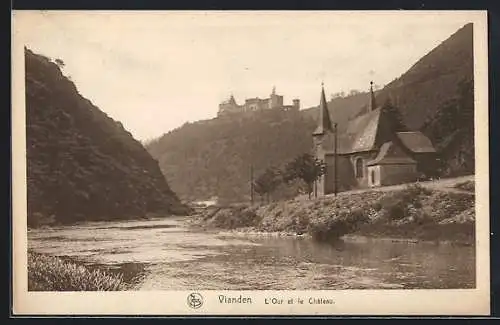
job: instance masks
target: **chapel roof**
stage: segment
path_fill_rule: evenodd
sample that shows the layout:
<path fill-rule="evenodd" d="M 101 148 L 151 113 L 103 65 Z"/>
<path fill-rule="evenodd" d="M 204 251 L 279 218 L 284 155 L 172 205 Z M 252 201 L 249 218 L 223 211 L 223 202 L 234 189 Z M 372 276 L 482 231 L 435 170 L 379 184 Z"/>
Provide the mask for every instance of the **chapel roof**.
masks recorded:
<path fill-rule="evenodd" d="M 320 113 L 319 122 L 317 127 L 313 133 L 313 136 L 318 135 L 324 135 L 328 131 L 333 131 L 333 128 L 329 113 L 326 99 L 323 84 L 321 94 L 319 111 Z"/>
<path fill-rule="evenodd" d="M 348 154 L 378 150 L 385 143 L 389 141 L 394 140 L 405 147 L 410 151 L 414 153 L 432 153 L 436 152 L 430 140 L 425 135 L 418 131 L 411 131 L 399 132 L 394 123 L 395 113 L 391 106 L 376 106 L 375 96 L 373 90 L 373 82 L 370 83 L 370 97 L 367 112 L 349 121 L 345 127 L 345 131 L 339 132 L 337 139 L 337 154 Z M 323 87 L 322 87 L 318 126 L 312 135 L 323 135 L 322 145 L 328 155 L 335 153 L 335 137 L 326 101 Z"/>
<path fill-rule="evenodd" d="M 345 131 L 338 135 L 337 144 L 337 150 L 338 154 L 347 154 L 367 151 L 376 150 L 381 140 L 383 140 L 383 129 L 385 126 L 386 115 L 382 108 L 379 107 L 356 118 L 348 122 L 348 124 Z M 334 136 L 325 137 L 324 143 L 324 147 L 328 148 L 327 153 L 333 153 L 334 143 Z"/>
<path fill-rule="evenodd" d="M 367 166 L 379 165 L 410 164 L 416 164 L 417 162 L 409 156 L 405 155 L 399 155 L 395 156 L 390 154 L 390 150 L 394 145 L 392 141 L 388 141 L 381 146 L 378 154 L 376 158 L 371 161 L 367 162 Z"/>
<path fill-rule="evenodd" d="M 429 138 L 425 136 L 425 135 L 418 131 L 410 131 L 408 132 L 398 132 L 396 133 L 398 137 L 406 148 L 415 153 L 432 153 L 436 152 L 436 151 Z"/>

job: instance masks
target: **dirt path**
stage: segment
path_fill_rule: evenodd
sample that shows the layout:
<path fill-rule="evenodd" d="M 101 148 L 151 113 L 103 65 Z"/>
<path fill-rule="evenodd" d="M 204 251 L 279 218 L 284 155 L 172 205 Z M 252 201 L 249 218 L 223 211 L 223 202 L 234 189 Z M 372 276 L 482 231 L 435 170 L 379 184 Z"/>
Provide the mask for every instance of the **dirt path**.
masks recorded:
<path fill-rule="evenodd" d="M 419 182 L 417 183 L 427 188 L 437 190 L 449 192 L 459 193 L 463 193 L 474 194 L 470 192 L 453 187 L 459 184 L 468 181 L 474 181 L 474 175 L 465 176 L 452 178 L 441 179 L 432 181 L 427 181 Z M 404 183 L 406 184 L 401 184 L 389 186 L 378 187 L 362 189 L 352 190 L 338 193 L 340 195 L 347 195 L 366 192 L 369 191 L 380 191 L 384 192 L 404 189 L 409 183 Z M 324 197 L 329 197 L 334 196 L 334 194 L 329 194 Z M 307 196 L 304 197 L 307 199 Z"/>

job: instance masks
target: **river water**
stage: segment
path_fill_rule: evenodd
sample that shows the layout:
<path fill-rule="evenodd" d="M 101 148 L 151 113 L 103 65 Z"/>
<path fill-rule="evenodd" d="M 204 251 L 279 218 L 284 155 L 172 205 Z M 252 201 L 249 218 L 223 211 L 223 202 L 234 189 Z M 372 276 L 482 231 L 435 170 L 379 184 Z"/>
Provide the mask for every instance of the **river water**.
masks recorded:
<path fill-rule="evenodd" d="M 218 289 L 222 290 L 341 289 L 391 289 L 420 288 L 424 289 L 451 288 L 475 288 L 475 255 L 473 247 L 448 244 L 398 242 L 387 240 L 359 238 L 346 240 L 333 244 L 318 243 L 306 238 L 291 238 L 243 235 L 212 232 L 195 231 L 187 227 L 184 218 L 138 221 L 112 222 L 99 222 L 50 229 L 30 230 L 28 234 L 28 246 L 36 252 L 71 258 L 76 261 L 123 273 L 126 281 L 136 283 L 135 290 L 199 290 Z"/>

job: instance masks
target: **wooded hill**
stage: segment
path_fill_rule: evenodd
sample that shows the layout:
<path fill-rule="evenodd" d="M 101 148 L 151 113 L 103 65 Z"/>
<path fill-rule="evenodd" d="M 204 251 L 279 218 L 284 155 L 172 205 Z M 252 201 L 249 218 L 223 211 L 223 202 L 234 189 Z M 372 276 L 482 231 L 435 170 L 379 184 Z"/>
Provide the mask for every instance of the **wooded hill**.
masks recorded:
<path fill-rule="evenodd" d="M 34 226 L 46 223 L 68 223 L 86 220 L 106 220 L 144 217 L 147 213 L 156 212 L 167 215 L 185 213 L 186 209 L 169 187 L 157 163 L 139 142 L 116 121 L 112 119 L 79 94 L 74 84 L 63 75 L 58 65 L 47 58 L 25 48 L 26 90 L 27 176 L 28 224 Z"/>
<path fill-rule="evenodd" d="M 309 150 L 312 145 L 311 130 L 314 126 L 314 121 L 299 112 L 285 112 L 277 110 L 270 110 L 248 114 L 241 114 L 187 124 L 166 134 L 162 137 L 149 143 L 147 147 L 152 156 L 157 158 L 166 177 L 183 199 L 190 200 L 209 198 L 215 196 L 232 200 L 244 200 L 249 193 L 250 167 L 253 166 L 255 176 L 261 173 L 267 168 L 273 166 L 280 166 L 290 158 Z"/>
<path fill-rule="evenodd" d="M 168 133 L 148 144 L 147 148 L 154 157 L 159 160 L 160 167 L 175 191 L 182 197 L 188 199 L 203 199 L 216 196 L 238 200 L 249 197 L 249 168 L 253 163 L 255 174 L 261 173 L 271 165 L 282 165 L 296 156 L 312 149 L 311 133 L 316 125 L 317 107 L 298 112 L 264 112 L 203 121 L 187 124 Z M 405 123 L 410 129 L 423 131 L 439 150 L 442 163 L 440 174 L 446 176 L 473 173 L 474 169 L 473 41 L 472 24 L 467 24 L 422 58 L 406 72 L 376 93 L 377 101 L 381 106 L 390 96 L 394 105 L 398 107 Z M 328 103 L 332 120 L 339 123 L 340 133 L 347 121 L 363 112 L 368 102 L 368 92 L 352 96 L 334 99 Z"/>

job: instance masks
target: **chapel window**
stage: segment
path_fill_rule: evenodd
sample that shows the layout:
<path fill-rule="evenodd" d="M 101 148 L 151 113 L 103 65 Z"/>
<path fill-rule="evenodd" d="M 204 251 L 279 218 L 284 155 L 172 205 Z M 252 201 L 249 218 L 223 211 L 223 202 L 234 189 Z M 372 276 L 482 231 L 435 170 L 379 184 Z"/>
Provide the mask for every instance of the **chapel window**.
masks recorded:
<path fill-rule="evenodd" d="M 363 163 L 361 158 L 358 158 L 356 161 L 355 165 L 356 177 L 358 178 L 362 178 L 363 176 Z"/>

